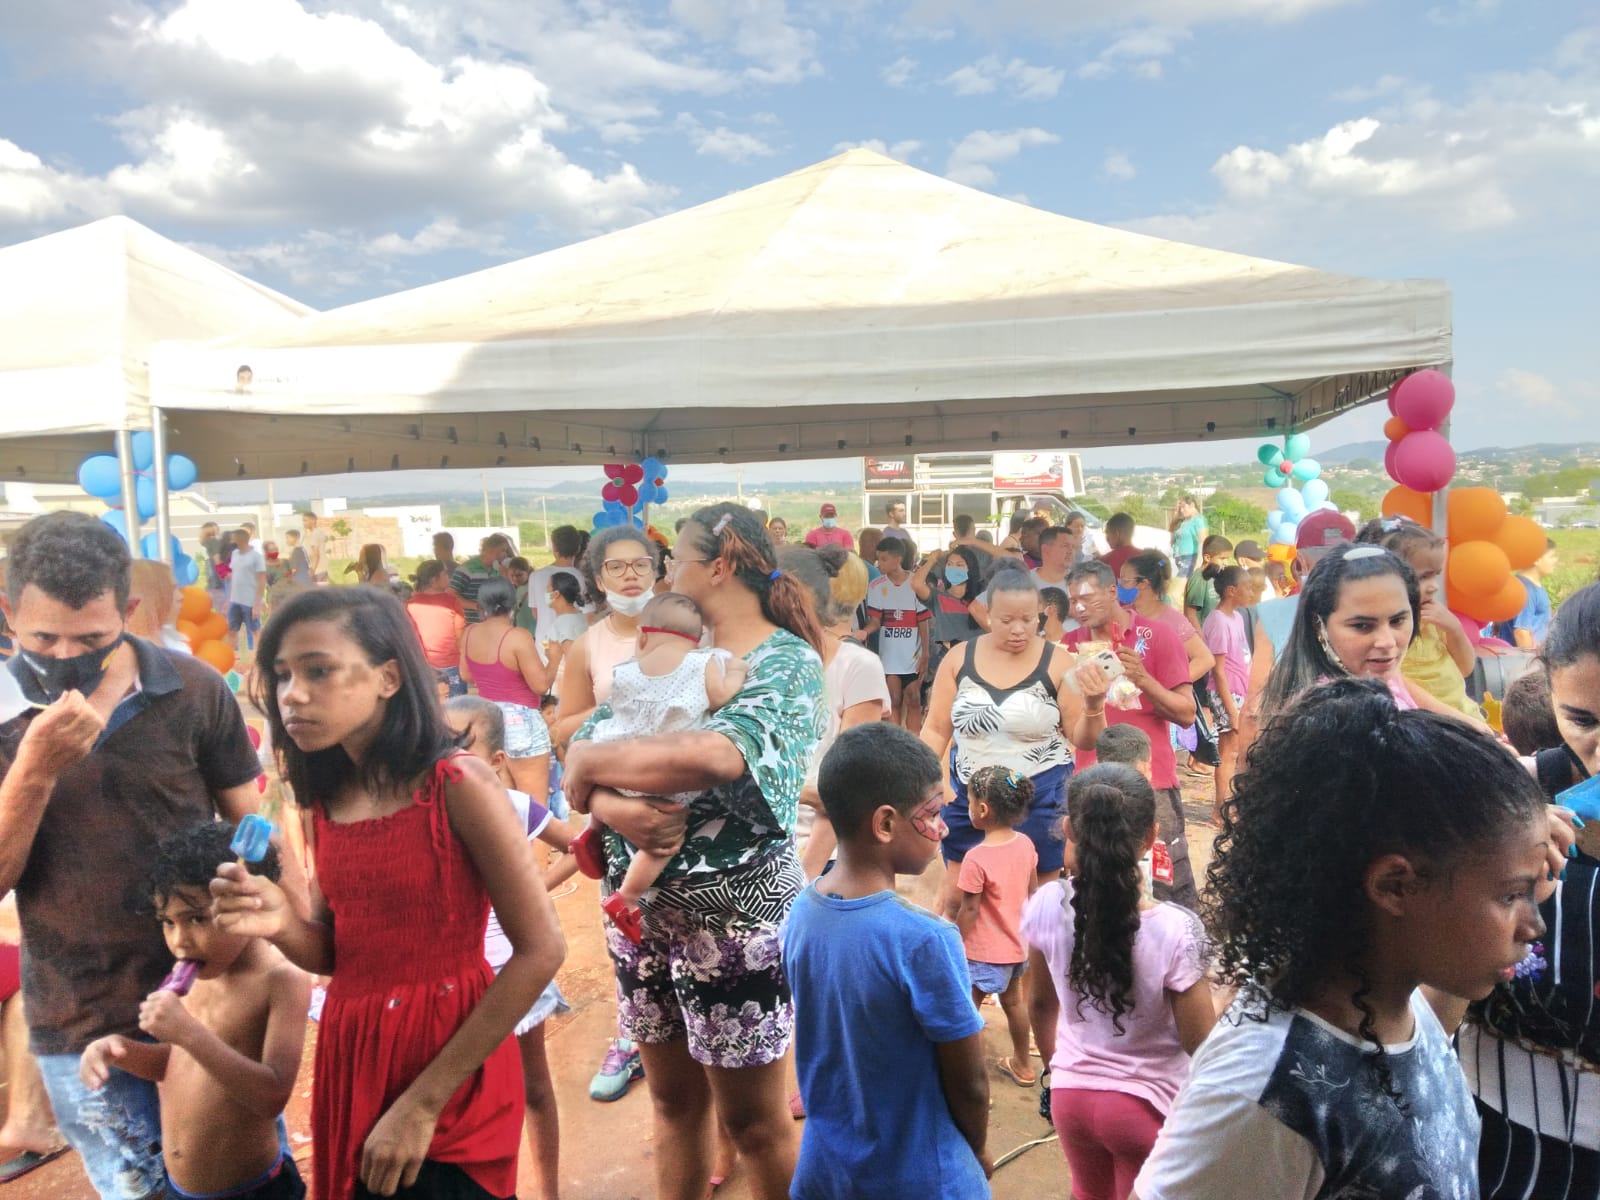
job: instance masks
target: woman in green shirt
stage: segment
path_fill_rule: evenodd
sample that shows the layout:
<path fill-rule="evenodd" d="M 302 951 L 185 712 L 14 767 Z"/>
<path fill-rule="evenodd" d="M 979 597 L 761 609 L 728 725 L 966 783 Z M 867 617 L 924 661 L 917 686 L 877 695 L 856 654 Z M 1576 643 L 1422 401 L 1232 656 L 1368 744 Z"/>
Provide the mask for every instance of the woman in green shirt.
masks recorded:
<path fill-rule="evenodd" d="M 1173 538 L 1172 547 L 1176 579 L 1187 580 L 1194 570 L 1208 529 L 1205 519 L 1195 498 L 1189 494 L 1179 498 L 1174 515 L 1169 528 Z"/>
<path fill-rule="evenodd" d="M 790 994 L 780 958 L 779 928 L 805 881 L 792 846 L 797 802 L 815 744 L 825 728 L 820 629 L 809 589 L 777 569 L 772 543 L 756 515 L 741 506 L 719 503 L 697 511 L 679 533 L 672 560 L 671 588 L 698 603 L 718 648 L 742 657 L 750 667 L 746 686 L 698 731 L 590 745 L 585 740 L 594 722 L 610 714 L 604 703 L 574 739 L 565 774 L 566 795 L 575 810 L 591 812 L 614 832 L 607 834 L 607 886 L 618 886 L 634 845 L 674 855 L 643 908 L 644 937 L 636 946 L 608 924 L 606 934 L 617 977 L 622 1034 L 639 1044 L 653 1103 L 658 1195 L 701 1194 L 711 1173 L 712 1107 L 752 1173 L 752 1194 L 762 1200 L 785 1199 L 798 1153 L 782 1062 L 793 1028 Z M 687 806 L 644 806 L 616 795 L 615 788 L 655 796 L 700 792 Z"/>

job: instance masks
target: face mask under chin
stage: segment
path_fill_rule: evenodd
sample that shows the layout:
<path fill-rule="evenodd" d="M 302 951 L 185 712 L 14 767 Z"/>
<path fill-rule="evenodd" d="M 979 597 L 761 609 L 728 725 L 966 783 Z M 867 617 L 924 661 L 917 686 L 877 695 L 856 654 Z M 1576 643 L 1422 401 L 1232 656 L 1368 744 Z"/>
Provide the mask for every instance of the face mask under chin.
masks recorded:
<path fill-rule="evenodd" d="M 628 596 L 607 590 L 605 596 L 608 607 L 614 612 L 627 617 L 638 617 L 654 597 L 648 590 L 636 596 Z"/>

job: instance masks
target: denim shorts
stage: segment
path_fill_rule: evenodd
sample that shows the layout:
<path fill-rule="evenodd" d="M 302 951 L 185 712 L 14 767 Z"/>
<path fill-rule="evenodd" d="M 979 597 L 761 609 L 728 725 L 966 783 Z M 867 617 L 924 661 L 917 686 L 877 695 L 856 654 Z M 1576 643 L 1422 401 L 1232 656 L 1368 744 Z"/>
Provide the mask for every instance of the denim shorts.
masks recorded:
<path fill-rule="evenodd" d="M 468 686 L 462 679 L 458 667 L 449 667 L 444 669 L 435 668 L 435 674 L 437 681 L 446 684 L 448 697 L 453 698 L 468 695 Z"/>
<path fill-rule="evenodd" d="M 972 988 L 985 995 L 999 995 L 1005 993 L 1014 981 L 1024 973 L 1027 967 L 1026 961 L 1018 963 L 997 964 L 974 961 L 969 959 L 967 963 Z"/>
<path fill-rule="evenodd" d="M 532 758 L 551 752 L 552 746 L 547 726 L 541 714 L 533 708 L 507 702 L 495 702 L 503 714 L 505 727 L 504 750 L 508 757 L 514 759 Z"/>
<path fill-rule="evenodd" d="M 80 1054 L 53 1054 L 36 1056 L 59 1129 L 80 1156 L 85 1173 L 103 1200 L 139 1200 L 159 1194 L 167 1183 L 162 1154 L 159 1103 L 155 1084 L 114 1068 L 103 1088 L 91 1092 L 78 1077 Z"/>

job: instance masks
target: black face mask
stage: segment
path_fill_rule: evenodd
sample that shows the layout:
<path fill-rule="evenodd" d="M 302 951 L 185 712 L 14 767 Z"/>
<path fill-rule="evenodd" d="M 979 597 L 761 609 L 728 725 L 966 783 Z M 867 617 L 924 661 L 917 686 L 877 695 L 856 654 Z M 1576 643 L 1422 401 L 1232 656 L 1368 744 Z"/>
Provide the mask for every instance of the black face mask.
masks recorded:
<path fill-rule="evenodd" d="M 125 640 L 126 634 L 119 634 L 113 641 L 104 647 L 70 658 L 48 658 L 20 649 L 17 655 L 33 674 L 48 701 L 53 702 L 69 691 L 76 690 L 86 697 L 93 693 L 105 677 L 110 660 Z"/>

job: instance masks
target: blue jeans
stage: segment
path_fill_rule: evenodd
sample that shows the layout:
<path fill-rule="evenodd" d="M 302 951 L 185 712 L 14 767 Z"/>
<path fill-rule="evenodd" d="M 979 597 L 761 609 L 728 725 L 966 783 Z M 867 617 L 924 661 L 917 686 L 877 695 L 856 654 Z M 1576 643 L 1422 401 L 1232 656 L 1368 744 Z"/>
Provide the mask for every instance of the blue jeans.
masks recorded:
<path fill-rule="evenodd" d="M 157 1085 L 114 1068 L 104 1088 L 94 1092 L 86 1088 L 78 1076 L 80 1056 L 74 1053 L 36 1056 L 59 1129 L 80 1156 L 85 1171 L 102 1200 L 141 1200 L 159 1195 L 165 1183 Z"/>
<path fill-rule="evenodd" d="M 436 678 L 447 685 L 448 697 L 452 698 L 468 695 L 468 685 L 462 680 L 458 666 L 447 668 L 435 668 Z"/>

